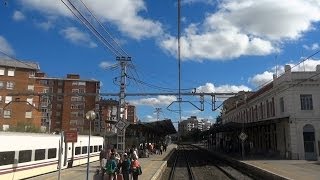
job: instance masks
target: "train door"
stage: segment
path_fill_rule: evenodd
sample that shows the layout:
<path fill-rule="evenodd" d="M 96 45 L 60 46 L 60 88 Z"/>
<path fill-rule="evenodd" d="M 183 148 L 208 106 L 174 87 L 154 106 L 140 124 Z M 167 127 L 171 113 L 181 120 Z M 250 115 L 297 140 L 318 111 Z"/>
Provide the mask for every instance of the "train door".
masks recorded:
<path fill-rule="evenodd" d="M 68 168 L 73 167 L 74 155 L 74 144 L 73 142 L 71 143 L 67 143 L 68 147 L 67 150 L 68 148 L 67 155 L 67 164 Z"/>

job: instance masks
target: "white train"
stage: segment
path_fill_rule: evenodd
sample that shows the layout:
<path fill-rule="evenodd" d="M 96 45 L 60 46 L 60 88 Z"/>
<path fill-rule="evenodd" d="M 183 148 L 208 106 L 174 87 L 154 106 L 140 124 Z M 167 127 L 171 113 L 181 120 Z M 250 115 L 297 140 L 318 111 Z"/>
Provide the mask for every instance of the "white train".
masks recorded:
<path fill-rule="evenodd" d="M 9 180 L 21 179 L 59 170 L 58 169 L 59 145 L 61 137 L 60 135 L 30 133 L 5 132 L 0 132 L 0 180 Z M 88 136 L 79 135 L 76 143 L 63 143 L 62 153 L 60 154 L 61 160 L 61 167 L 62 169 L 87 163 L 87 158 L 88 150 L 90 151 L 90 162 L 99 160 L 100 149 L 103 149 L 103 137 L 91 136 L 90 145 L 90 150 L 88 147 Z"/>

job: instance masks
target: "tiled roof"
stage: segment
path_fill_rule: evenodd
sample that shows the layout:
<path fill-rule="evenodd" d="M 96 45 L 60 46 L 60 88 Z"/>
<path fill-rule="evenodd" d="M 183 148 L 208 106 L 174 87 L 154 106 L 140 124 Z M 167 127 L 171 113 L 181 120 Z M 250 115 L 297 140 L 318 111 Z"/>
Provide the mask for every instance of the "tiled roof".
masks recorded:
<path fill-rule="evenodd" d="M 39 64 L 34 62 L 20 61 L 9 59 L 0 59 L 0 66 L 2 66 L 18 68 L 31 69 L 38 70 L 40 69 Z"/>

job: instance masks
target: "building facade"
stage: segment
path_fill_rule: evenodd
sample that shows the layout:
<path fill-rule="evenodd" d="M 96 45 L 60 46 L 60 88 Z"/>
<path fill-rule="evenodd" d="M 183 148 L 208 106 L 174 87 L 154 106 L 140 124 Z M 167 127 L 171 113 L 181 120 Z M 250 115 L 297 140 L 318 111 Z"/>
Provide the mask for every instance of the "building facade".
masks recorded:
<path fill-rule="evenodd" d="M 181 121 L 178 126 L 178 131 L 181 136 L 186 135 L 193 130 L 197 129 L 201 131 L 205 131 L 210 129 L 211 126 L 211 122 L 205 119 L 199 120 L 198 120 L 196 116 L 192 116 L 186 120 Z"/>
<path fill-rule="evenodd" d="M 65 130 L 63 131 L 73 130 L 77 131 L 81 133 L 88 131 L 89 127 L 89 121 L 85 117 L 85 113 L 91 110 L 95 110 L 98 105 L 99 99 L 100 82 L 95 80 L 88 80 L 80 79 L 80 76 L 76 74 L 68 74 L 66 78 L 54 78 L 48 77 L 43 73 L 37 73 L 35 79 L 36 83 L 35 84 L 36 93 L 42 94 L 40 102 L 40 110 L 42 113 L 41 120 L 42 126 L 47 127 L 51 131 L 58 131 Z"/>
<path fill-rule="evenodd" d="M 18 93 L 25 92 L 33 92 L 35 89 L 34 85 L 36 80 L 34 79 L 36 72 L 40 69 L 38 63 L 28 62 L 22 62 L 14 60 L 0 59 L 0 126 L 1 130 L 22 129 L 26 129 L 34 127 L 39 129 L 41 126 L 41 119 L 39 118 L 41 114 L 38 110 L 38 102 L 39 98 L 33 95 L 27 96 Z"/>
<path fill-rule="evenodd" d="M 315 160 L 319 159 L 320 139 L 320 65 L 316 66 L 316 71 L 304 72 L 292 72 L 291 68 L 288 64 L 285 68 L 285 73 L 279 77 L 274 77 L 274 80 L 256 92 L 242 93 L 235 97 L 226 100 L 222 113 L 222 123 L 215 128 L 215 145 L 220 148 L 224 148 L 230 151 L 241 152 L 241 140 L 239 135 L 243 132 L 247 136 L 242 136 L 244 143 L 244 150 L 246 154 L 263 154 L 266 156 L 271 156 L 290 159 L 300 159 Z"/>

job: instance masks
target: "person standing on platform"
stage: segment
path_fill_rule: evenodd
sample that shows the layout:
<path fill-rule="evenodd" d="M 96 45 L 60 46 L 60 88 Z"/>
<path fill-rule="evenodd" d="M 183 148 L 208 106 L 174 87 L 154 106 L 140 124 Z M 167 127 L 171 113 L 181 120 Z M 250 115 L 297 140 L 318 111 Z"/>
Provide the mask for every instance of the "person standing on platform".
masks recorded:
<path fill-rule="evenodd" d="M 133 180 L 138 180 L 138 176 L 142 174 L 142 172 L 140 164 L 136 157 L 134 155 L 133 161 L 131 163 L 131 168 Z"/>
<path fill-rule="evenodd" d="M 113 152 L 110 157 L 110 159 L 108 159 L 105 167 L 105 170 L 109 177 L 109 180 L 116 180 L 116 179 L 117 163 L 115 159 L 115 155 Z"/>
<path fill-rule="evenodd" d="M 103 160 L 105 157 L 105 151 L 102 149 L 100 149 L 99 159 L 100 161 L 100 168 L 104 167 Z"/>
<path fill-rule="evenodd" d="M 130 168 L 131 162 L 127 154 L 128 153 L 124 153 L 123 159 L 120 165 L 121 170 L 123 177 L 124 180 L 129 180 Z"/>

